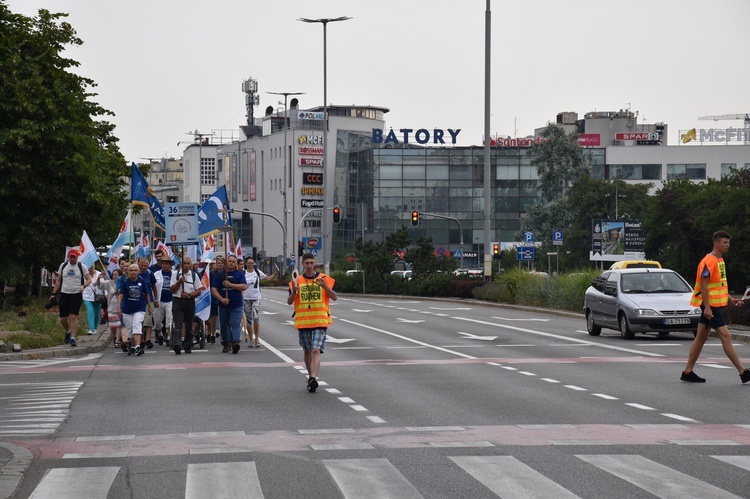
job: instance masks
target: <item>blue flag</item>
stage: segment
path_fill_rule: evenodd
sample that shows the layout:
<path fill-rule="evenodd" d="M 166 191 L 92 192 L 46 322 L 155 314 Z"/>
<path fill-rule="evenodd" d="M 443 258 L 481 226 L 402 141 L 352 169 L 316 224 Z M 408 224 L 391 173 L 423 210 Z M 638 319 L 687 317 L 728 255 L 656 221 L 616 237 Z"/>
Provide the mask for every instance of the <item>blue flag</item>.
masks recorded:
<path fill-rule="evenodd" d="M 140 205 L 148 207 L 150 209 L 155 225 L 164 230 L 165 226 L 165 213 L 164 208 L 151 189 L 135 163 L 132 163 L 131 186 L 131 203 L 135 205 Z"/>
<path fill-rule="evenodd" d="M 198 210 L 198 223 L 199 237 L 204 237 L 231 228 L 232 224 L 231 214 L 228 200 L 226 186 L 222 186 L 214 192 Z"/>

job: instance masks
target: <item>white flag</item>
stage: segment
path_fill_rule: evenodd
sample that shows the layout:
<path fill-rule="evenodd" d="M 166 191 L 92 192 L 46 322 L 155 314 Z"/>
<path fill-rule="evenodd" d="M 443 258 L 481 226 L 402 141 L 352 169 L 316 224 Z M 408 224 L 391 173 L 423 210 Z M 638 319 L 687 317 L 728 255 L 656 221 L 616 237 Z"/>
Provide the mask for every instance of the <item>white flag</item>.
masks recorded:
<path fill-rule="evenodd" d="M 85 230 L 84 229 L 79 247 L 81 254 L 79 260 L 82 264 L 89 268 L 95 264 L 98 259 L 98 255 L 94 246 Z"/>

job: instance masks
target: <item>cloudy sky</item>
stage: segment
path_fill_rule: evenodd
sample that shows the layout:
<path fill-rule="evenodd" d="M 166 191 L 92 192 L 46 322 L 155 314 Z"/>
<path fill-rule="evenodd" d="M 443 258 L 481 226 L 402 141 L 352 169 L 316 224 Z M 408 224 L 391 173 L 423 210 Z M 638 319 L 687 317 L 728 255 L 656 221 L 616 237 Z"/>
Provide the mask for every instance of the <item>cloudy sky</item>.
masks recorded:
<path fill-rule="evenodd" d="M 297 18 L 353 17 L 348 21 L 328 25 L 328 103 L 386 106 L 386 128 L 460 128 L 459 145 L 480 145 L 484 128 L 484 34 L 486 0 L 250 0 L 242 1 L 220 0 L 6 0 L 12 11 L 34 16 L 39 8 L 66 13 L 84 44 L 66 54 L 82 63 L 77 72 L 97 82 L 97 102 L 117 115 L 113 118 L 123 154 L 130 162 L 152 157 L 180 156 L 189 131 L 209 132 L 213 129 L 235 129 L 246 121 L 242 81 L 251 76 L 259 82 L 260 101 L 256 117 L 269 105 L 278 107 L 279 97 L 265 92 L 305 92 L 299 97 L 301 108 L 323 105 L 323 26 L 298 22 Z M 600 0 L 492 0 L 492 63 L 491 134 L 524 137 L 565 111 L 585 112 L 629 109 L 638 113 L 638 123 L 664 122 L 669 125 L 669 144 L 677 144 L 679 129 L 742 126 L 742 121 L 700 122 L 698 116 L 750 112 L 750 65 L 747 61 L 750 50 L 750 0 L 631 0 L 624 2 Z"/>

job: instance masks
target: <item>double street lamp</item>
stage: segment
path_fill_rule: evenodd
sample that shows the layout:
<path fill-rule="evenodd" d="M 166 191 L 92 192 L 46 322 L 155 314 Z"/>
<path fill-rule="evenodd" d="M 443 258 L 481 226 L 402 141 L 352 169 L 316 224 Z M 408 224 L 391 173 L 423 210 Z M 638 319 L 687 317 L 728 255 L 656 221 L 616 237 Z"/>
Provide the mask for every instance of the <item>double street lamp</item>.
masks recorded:
<path fill-rule="evenodd" d="M 333 174 L 327 175 L 328 165 L 327 156 L 328 128 L 327 69 L 327 24 L 333 22 L 339 22 L 351 19 L 351 17 L 345 16 L 334 18 L 322 18 L 316 19 L 298 18 L 299 21 L 307 23 L 318 23 L 323 25 L 323 73 L 324 78 L 323 82 L 324 116 L 324 122 L 323 161 L 323 171 L 326 172 L 325 178 L 325 182 L 329 183 L 329 177 L 332 181 Z M 333 204 L 331 189 L 325 189 L 324 199 L 327 199 L 326 206 Z M 326 253 L 330 256 L 331 245 L 330 240 L 325 249 Z"/>

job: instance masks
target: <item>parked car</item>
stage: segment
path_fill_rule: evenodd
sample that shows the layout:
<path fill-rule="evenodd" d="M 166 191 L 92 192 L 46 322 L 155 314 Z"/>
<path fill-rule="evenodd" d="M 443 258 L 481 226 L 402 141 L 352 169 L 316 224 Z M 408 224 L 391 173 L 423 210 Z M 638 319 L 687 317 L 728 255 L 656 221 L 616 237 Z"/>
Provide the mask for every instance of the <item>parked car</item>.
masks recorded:
<path fill-rule="evenodd" d="M 483 277 L 483 271 L 480 269 L 472 269 L 460 268 L 453 271 L 453 274 L 457 276 L 462 276 L 462 275 L 466 276 L 475 277 Z"/>
<path fill-rule="evenodd" d="M 392 275 L 398 276 L 406 280 L 411 280 L 413 276 L 413 272 L 410 270 L 395 270 L 391 272 L 391 276 Z"/>
<path fill-rule="evenodd" d="M 347 270 L 346 273 L 347 276 L 350 276 L 359 274 L 363 271 L 361 270 Z"/>
<path fill-rule="evenodd" d="M 671 332 L 692 332 L 695 336 L 701 312 L 699 308 L 690 306 L 692 288 L 680 275 L 670 269 L 633 268 L 609 270 L 604 272 L 594 280 L 585 293 L 584 308 L 589 335 L 598 336 L 603 328 L 618 330 L 623 338 L 630 339 L 637 333 L 655 332 L 661 335 L 667 335 Z"/>
<path fill-rule="evenodd" d="M 610 270 L 618 269 L 631 268 L 662 268 L 661 265 L 658 261 L 642 260 L 624 260 L 613 263 L 610 267 Z"/>

